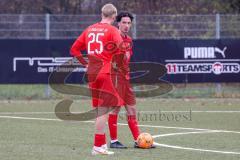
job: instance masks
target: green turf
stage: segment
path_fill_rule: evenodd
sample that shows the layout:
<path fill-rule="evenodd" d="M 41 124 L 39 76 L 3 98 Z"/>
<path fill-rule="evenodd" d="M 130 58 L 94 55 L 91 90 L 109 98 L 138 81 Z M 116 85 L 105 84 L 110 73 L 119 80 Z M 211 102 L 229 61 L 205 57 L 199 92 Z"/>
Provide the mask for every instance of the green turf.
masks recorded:
<path fill-rule="evenodd" d="M 60 100 L 31 101 L 31 100 L 14 101 L 10 100 L 0 101 L 0 159 L 7 160 L 34 160 L 38 159 L 57 160 L 102 159 L 114 159 L 127 160 L 131 159 L 135 160 L 144 159 L 173 159 L 184 160 L 188 159 L 195 160 L 203 159 L 220 160 L 232 159 L 233 160 L 240 160 L 240 155 L 240 100 L 236 99 L 138 99 L 138 117 L 140 125 L 147 125 L 140 127 L 142 131 L 151 133 L 153 135 L 188 132 L 196 132 L 196 129 L 225 130 L 225 132 L 197 134 L 175 135 L 155 138 L 156 143 L 192 148 L 221 151 L 236 152 L 239 154 L 231 154 L 217 153 L 159 147 L 151 150 L 135 149 L 133 147 L 132 137 L 127 126 L 123 125 L 119 125 L 119 139 L 130 148 L 126 150 L 114 150 L 115 155 L 111 156 L 98 156 L 94 157 L 90 154 L 92 146 L 93 140 L 94 123 L 88 122 L 59 121 L 54 114 L 54 109 L 56 105 Z M 71 108 L 72 112 L 86 111 L 91 109 L 89 100 L 75 100 Z M 12 119 L 2 116 L 42 118 L 33 120 L 27 119 Z M 197 111 L 238 111 L 229 113 L 222 113 L 194 112 Z M 119 116 L 119 122 L 126 123 L 124 112 Z M 165 114 L 168 119 L 159 116 Z M 227 131 L 235 131 L 233 132 L 226 132 Z"/>
<path fill-rule="evenodd" d="M 173 84 L 173 87 L 174 86 L 172 91 L 163 95 L 160 96 L 163 98 L 182 98 L 186 97 L 187 98 L 223 98 L 221 97 L 228 98 L 239 98 L 240 96 L 240 83 L 223 83 L 219 84 L 211 83 L 196 83 L 192 84 Z M 14 99 L 14 100 L 18 99 L 19 100 L 28 100 L 59 99 L 66 97 L 70 97 L 73 99 L 79 99 L 79 95 L 65 95 L 57 92 L 49 87 L 49 85 L 39 84 L 21 84 L 23 85 L 15 84 L 1 84 L 0 87 L 0 99 L 3 100 L 7 99 L 10 100 Z M 74 84 L 77 86 L 79 85 Z"/>

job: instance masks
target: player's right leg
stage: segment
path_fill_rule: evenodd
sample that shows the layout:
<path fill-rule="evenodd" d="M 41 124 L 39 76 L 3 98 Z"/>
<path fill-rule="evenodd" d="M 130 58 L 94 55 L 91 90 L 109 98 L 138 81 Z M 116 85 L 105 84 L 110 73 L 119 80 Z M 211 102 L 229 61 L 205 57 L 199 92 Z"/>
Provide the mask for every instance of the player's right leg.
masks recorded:
<path fill-rule="evenodd" d="M 127 147 L 122 144 L 118 139 L 117 134 L 118 127 L 117 124 L 118 119 L 118 115 L 120 111 L 121 107 L 114 107 L 114 108 L 109 114 L 108 123 L 110 136 L 111 140 L 110 144 L 110 148 L 122 149 L 126 149 Z"/>

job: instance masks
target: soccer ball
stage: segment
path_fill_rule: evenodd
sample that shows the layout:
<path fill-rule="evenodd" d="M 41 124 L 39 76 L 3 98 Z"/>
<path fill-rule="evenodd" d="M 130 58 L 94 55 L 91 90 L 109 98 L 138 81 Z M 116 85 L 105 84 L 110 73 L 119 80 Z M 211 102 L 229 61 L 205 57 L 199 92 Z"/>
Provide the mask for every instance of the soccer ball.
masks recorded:
<path fill-rule="evenodd" d="M 152 136 L 148 133 L 142 133 L 138 136 L 137 141 L 137 143 L 140 148 L 146 149 L 151 148 L 152 144 L 153 144 L 153 140 Z"/>

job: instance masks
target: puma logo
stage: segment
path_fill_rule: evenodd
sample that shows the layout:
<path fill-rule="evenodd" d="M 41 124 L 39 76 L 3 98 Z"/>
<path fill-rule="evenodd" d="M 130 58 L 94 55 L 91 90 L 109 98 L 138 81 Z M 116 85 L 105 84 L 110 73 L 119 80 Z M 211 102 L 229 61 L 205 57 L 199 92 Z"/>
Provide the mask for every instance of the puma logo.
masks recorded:
<path fill-rule="evenodd" d="M 224 49 L 222 50 L 216 47 L 215 46 L 215 51 L 216 53 L 220 53 L 223 57 L 224 59 L 225 57 L 225 52 L 227 48 L 228 47 L 224 47 Z"/>
<path fill-rule="evenodd" d="M 217 58 L 216 53 L 220 53 L 221 54 L 224 59 L 225 57 L 225 52 L 227 48 L 228 47 L 224 47 L 224 48 L 222 51 L 220 48 L 216 47 L 184 47 L 184 57 L 185 59 L 189 59 L 206 58 Z"/>

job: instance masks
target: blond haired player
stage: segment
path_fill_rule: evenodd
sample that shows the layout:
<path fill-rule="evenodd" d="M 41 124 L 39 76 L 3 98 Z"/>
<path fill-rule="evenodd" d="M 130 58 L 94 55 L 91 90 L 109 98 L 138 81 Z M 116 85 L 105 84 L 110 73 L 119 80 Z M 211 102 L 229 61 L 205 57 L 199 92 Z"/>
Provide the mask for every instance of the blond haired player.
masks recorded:
<path fill-rule="evenodd" d="M 82 32 L 82 33 L 77 39 L 72 46 L 71 51 L 71 55 L 77 58 L 81 64 L 87 66 L 87 71 L 89 86 L 92 92 L 92 104 L 96 109 L 95 133 L 94 140 L 94 145 L 92 149 L 92 155 L 109 155 L 115 153 L 108 150 L 106 143 L 105 127 L 108 119 L 108 114 L 112 107 L 113 106 L 121 105 L 118 100 L 118 96 L 115 89 L 113 82 L 112 75 L 112 58 L 121 52 L 117 49 L 111 50 L 106 48 L 110 43 L 119 46 L 122 42 L 122 37 L 121 37 L 118 29 L 112 25 L 115 20 L 117 14 L 117 10 L 115 6 L 111 4 L 106 4 L 101 8 L 102 14 L 102 20 L 99 22 L 90 26 Z M 86 49 L 89 61 L 88 63 L 84 60 L 81 51 Z"/>

